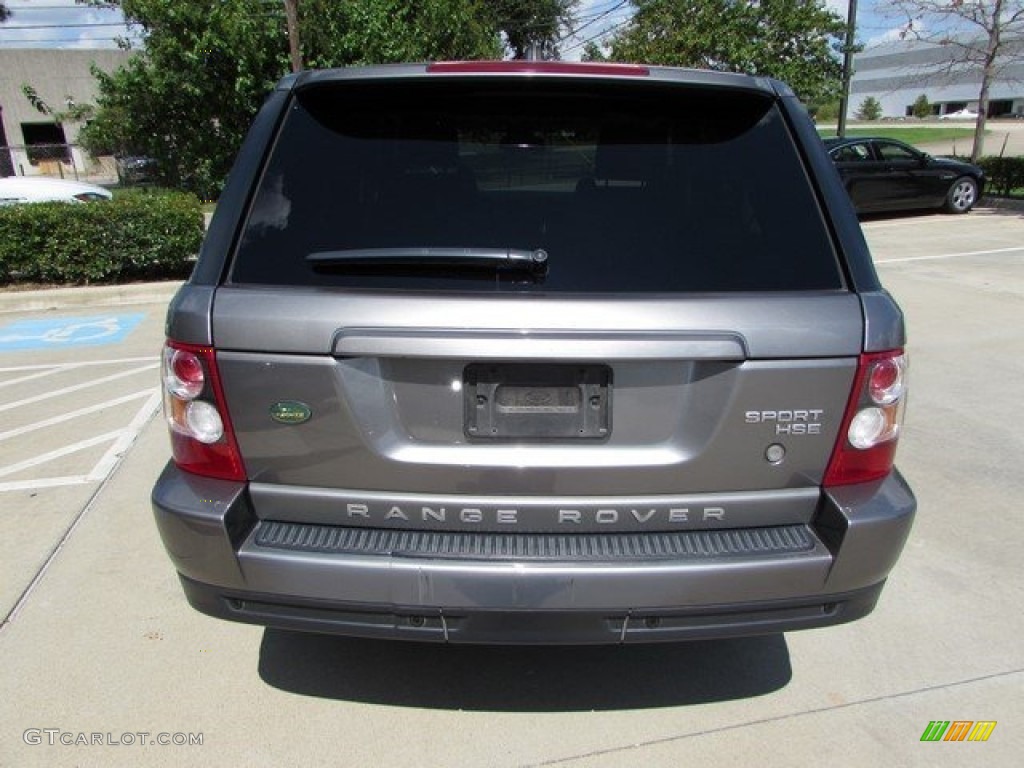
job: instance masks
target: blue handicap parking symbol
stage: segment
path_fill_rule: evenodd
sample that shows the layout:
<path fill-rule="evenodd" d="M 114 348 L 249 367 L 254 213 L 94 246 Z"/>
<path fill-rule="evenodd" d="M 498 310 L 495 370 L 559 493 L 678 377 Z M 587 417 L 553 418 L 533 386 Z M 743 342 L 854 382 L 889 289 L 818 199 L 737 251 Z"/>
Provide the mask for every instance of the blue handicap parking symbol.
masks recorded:
<path fill-rule="evenodd" d="M 121 342 L 145 317 L 144 313 L 117 315 L 100 315 L 84 317 L 60 317 L 19 321 L 0 327 L 0 351 L 53 349 L 69 347 L 100 346 Z"/>

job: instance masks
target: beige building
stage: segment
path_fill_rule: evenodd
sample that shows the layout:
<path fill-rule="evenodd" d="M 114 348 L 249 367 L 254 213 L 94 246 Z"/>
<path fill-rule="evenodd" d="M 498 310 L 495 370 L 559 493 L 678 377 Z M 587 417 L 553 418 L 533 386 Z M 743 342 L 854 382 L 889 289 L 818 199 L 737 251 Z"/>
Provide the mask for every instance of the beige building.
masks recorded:
<path fill-rule="evenodd" d="M 23 85 L 31 86 L 42 100 L 56 113 L 68 111 L 69 102 L 79 105 L 96 103 L 97 83 L 90 71 L 93 64 L 105 71 L 112 71 L 124 63 L 131 53 L 116 49 L 34 49 L 0 49 L 0 176 L 44 174 L 68 178 L 117 179 L 112 158 L 93 159 L 75 145 L 82 123 L 70 121 L 59 122 L 37 110 L 23 93 Z"/>
<path fill-rule="evenodd" d="M 869 96 L 880 102 L 883 117 L 896 118 L 911 116 L 916 98 L 926 95 L 934 115 L 939 116 L 965 109 L 977 111 L 982 72 L 979 63 L 954 63 L 960 54 L 957 46 L 944 46 L 925 41 L 908 40 L 886 42 L 855 55 L 853 78 L 851 84 L 851 113 Z M 1003 42 L 1003 55 L 996 60 L 997 73 L 990 87 L 988 117 L 1024 116 L 1024 39 L 1011 38 Z"/>

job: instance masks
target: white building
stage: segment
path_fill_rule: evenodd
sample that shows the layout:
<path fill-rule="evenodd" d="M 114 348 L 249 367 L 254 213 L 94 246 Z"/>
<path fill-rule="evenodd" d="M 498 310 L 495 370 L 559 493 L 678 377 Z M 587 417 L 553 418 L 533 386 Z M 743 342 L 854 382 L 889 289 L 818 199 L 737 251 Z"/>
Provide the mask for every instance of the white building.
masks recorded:
<path fill-rule="evenodd" d="M 114 49 L 1 49 L 0 54 L 0 176 L 45 174 L 72 178 L 116 175 L 110 159 L 111 168 L 98 168 L 95 160 L 87 156 L 76 144 L 81 124 L 73 122 L 59 122 L 37 110 L 23 93 L 22 86 L 28 85 L 35 89 L 39 97 L 56 112 L 67 111 L 69 99 L 76 104 L 95 104 L 98 88 L 90 69 L 93 63 L 103 71 L 111 72 L 126 62 L 131 53 Z"/>
<path fill-rule="evenodd" d="M 912 106 L 922 93 L 926 96 L 934 114 L 940 115 L 966 108 L 977 112 L 981 80 L 981 67 L 973 64 L 953 63 L 960 50 L 954 45 L 942 45 L 914 40 L 887 42 L 866 50 L 855 56 L 850 99 L 851 116 L 868 96 L 880 101 L 883 116 L 892 118 L 910 115 Z M 1017 40 L 1015 45 L 1006 47 L 1015 60 L 1005 57 L 996 64 L 1002 69 L 990 88 L 989 117 L 1024 113 L 1024 40 Z"/>

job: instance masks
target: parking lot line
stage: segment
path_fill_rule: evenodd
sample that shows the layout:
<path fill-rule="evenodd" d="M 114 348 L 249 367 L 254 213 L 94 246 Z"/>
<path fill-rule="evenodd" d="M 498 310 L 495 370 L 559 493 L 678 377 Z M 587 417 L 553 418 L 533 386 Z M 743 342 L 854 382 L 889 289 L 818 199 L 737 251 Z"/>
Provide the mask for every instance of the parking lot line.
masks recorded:
<path fill-rule="evenodd" d="M 5 477 L 108 442 L 114 442 L 87 474 L 0 483 L 0 492 L 38 489 L 103 481 L 113 469 L 122 456 L 160 406 L 160 390 L 149 389 L 116 400 L 103 403 L 72 413 L 0 434 L 0 439 L 58 423 L 120 403 L 138 399 L 142 396 L 150 395 L 127 427 L 91 437 L 7 466 L 0 467 L 0 477 Z"/>
<path fill-rule="evenodd" d="M 0 482 L 0 492 L 37 491 L 49 488 L 53 488 L 82 485 L 93 482 L 88 475 L 67 476 L 19 481 Z"/>
<path fill-rule="evenodd" d="M 132 444 L 140 432 L 160 406 L 161 400 L 161 394 L 159 390 L 154 390 L 151 395 L 137 413 L 130 424 L 121 433 L 114 443 L 102 457 L 89 474 L 89 479 L 95 481 L 102 481 L 111 472 L 121 457 Z"/>
<path fill-rule="evenodd" d="M 0 412 L 11 410 L 48 399 L 62 396 L 131 376 L 144 371 L 157 368 L 158 362 L 152 361 L 146 365 L 89 381 L 38 395 L 18 401 L 0 406 Z"/>
<path fill-rule="evenodd" d="M 133 363 L 138 362 L 152 362 L 158 357 L 154 354 L 148 356 L 85 361 L 70 363 L 42 364 L 8 367 L 0 367 L 0 373 L 14 373 L 26 371 L 62 371 L 99 366 Z"/>
<path fill-rule="evenodd" d="M 4 460 L 0 461 L 0 493 L 30 491 L 102 483 L 159 407 L 160 397 L 152 373 L 159 365 L 157 354 L 143 356 L 127 356 L 94 360 L 68 361 L 0 367 L 0 387 L 26 387 L 25 397 L 0 404 L 0 415 L 10 412 L 21 412 L 20 422 L 0 431 L 0 446 L 4 447 Z M 109 422 L 125 409 L 126 417 L 123 427 Z M 36 448 L 38 455 L 27 455 L 37 438 L 47 447 Z M 64 433 L 60 443 L 52 443 Z"/>
<path fill-rule="evenodd" d="M 0 382 L 0 388 L 20 384 L 54 375 L 70 369 L 70 367 L 60 366 L 56 366 L 50 368 L 17 378 Z"/>
<path fill-rule="evenodd" d="M 47 463 L 55 459 L 85 450 L 121 437 L 124 430 L 116 430 L 85 439 L 57 449 L 0 468 L 0 477 L 6 476 Z"/>
<path fill-rule="evenodd" d="M 113 407 L 146 397 L 152 393 L 152 387 L 147 389 L 70 412 L 4 432 L 0 432 L 0 441 L 19 436 L 34 431 L 59 424 L 83 416 L 98 412 L 107 408 Z"/>
<path fill-rule="evenodd" d="M 883 259 L 879 259 L 874 262 L 877 264 L 936 260 L 985 255 L 993 255 L 1005 253 L 1024 251 L 1024 246 L 1015 246 L 1015 247 L 965 252 L 895 258 Z"/>

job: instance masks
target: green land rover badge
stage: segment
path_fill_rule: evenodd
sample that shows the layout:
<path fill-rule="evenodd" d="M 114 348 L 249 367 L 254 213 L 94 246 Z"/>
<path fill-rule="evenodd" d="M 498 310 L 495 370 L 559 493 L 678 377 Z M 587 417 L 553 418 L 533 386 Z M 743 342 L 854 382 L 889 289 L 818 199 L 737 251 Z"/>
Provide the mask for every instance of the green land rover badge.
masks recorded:
<path fill-rule="evenodd" d="M 290 401 L 280 401 L 273 404 L 270 409 L 270 414 L 273 419 L 279 423 L 292 425 L 304 423 L 310 419 L 312 414 L 311 410 L 304 402 Z"/>

